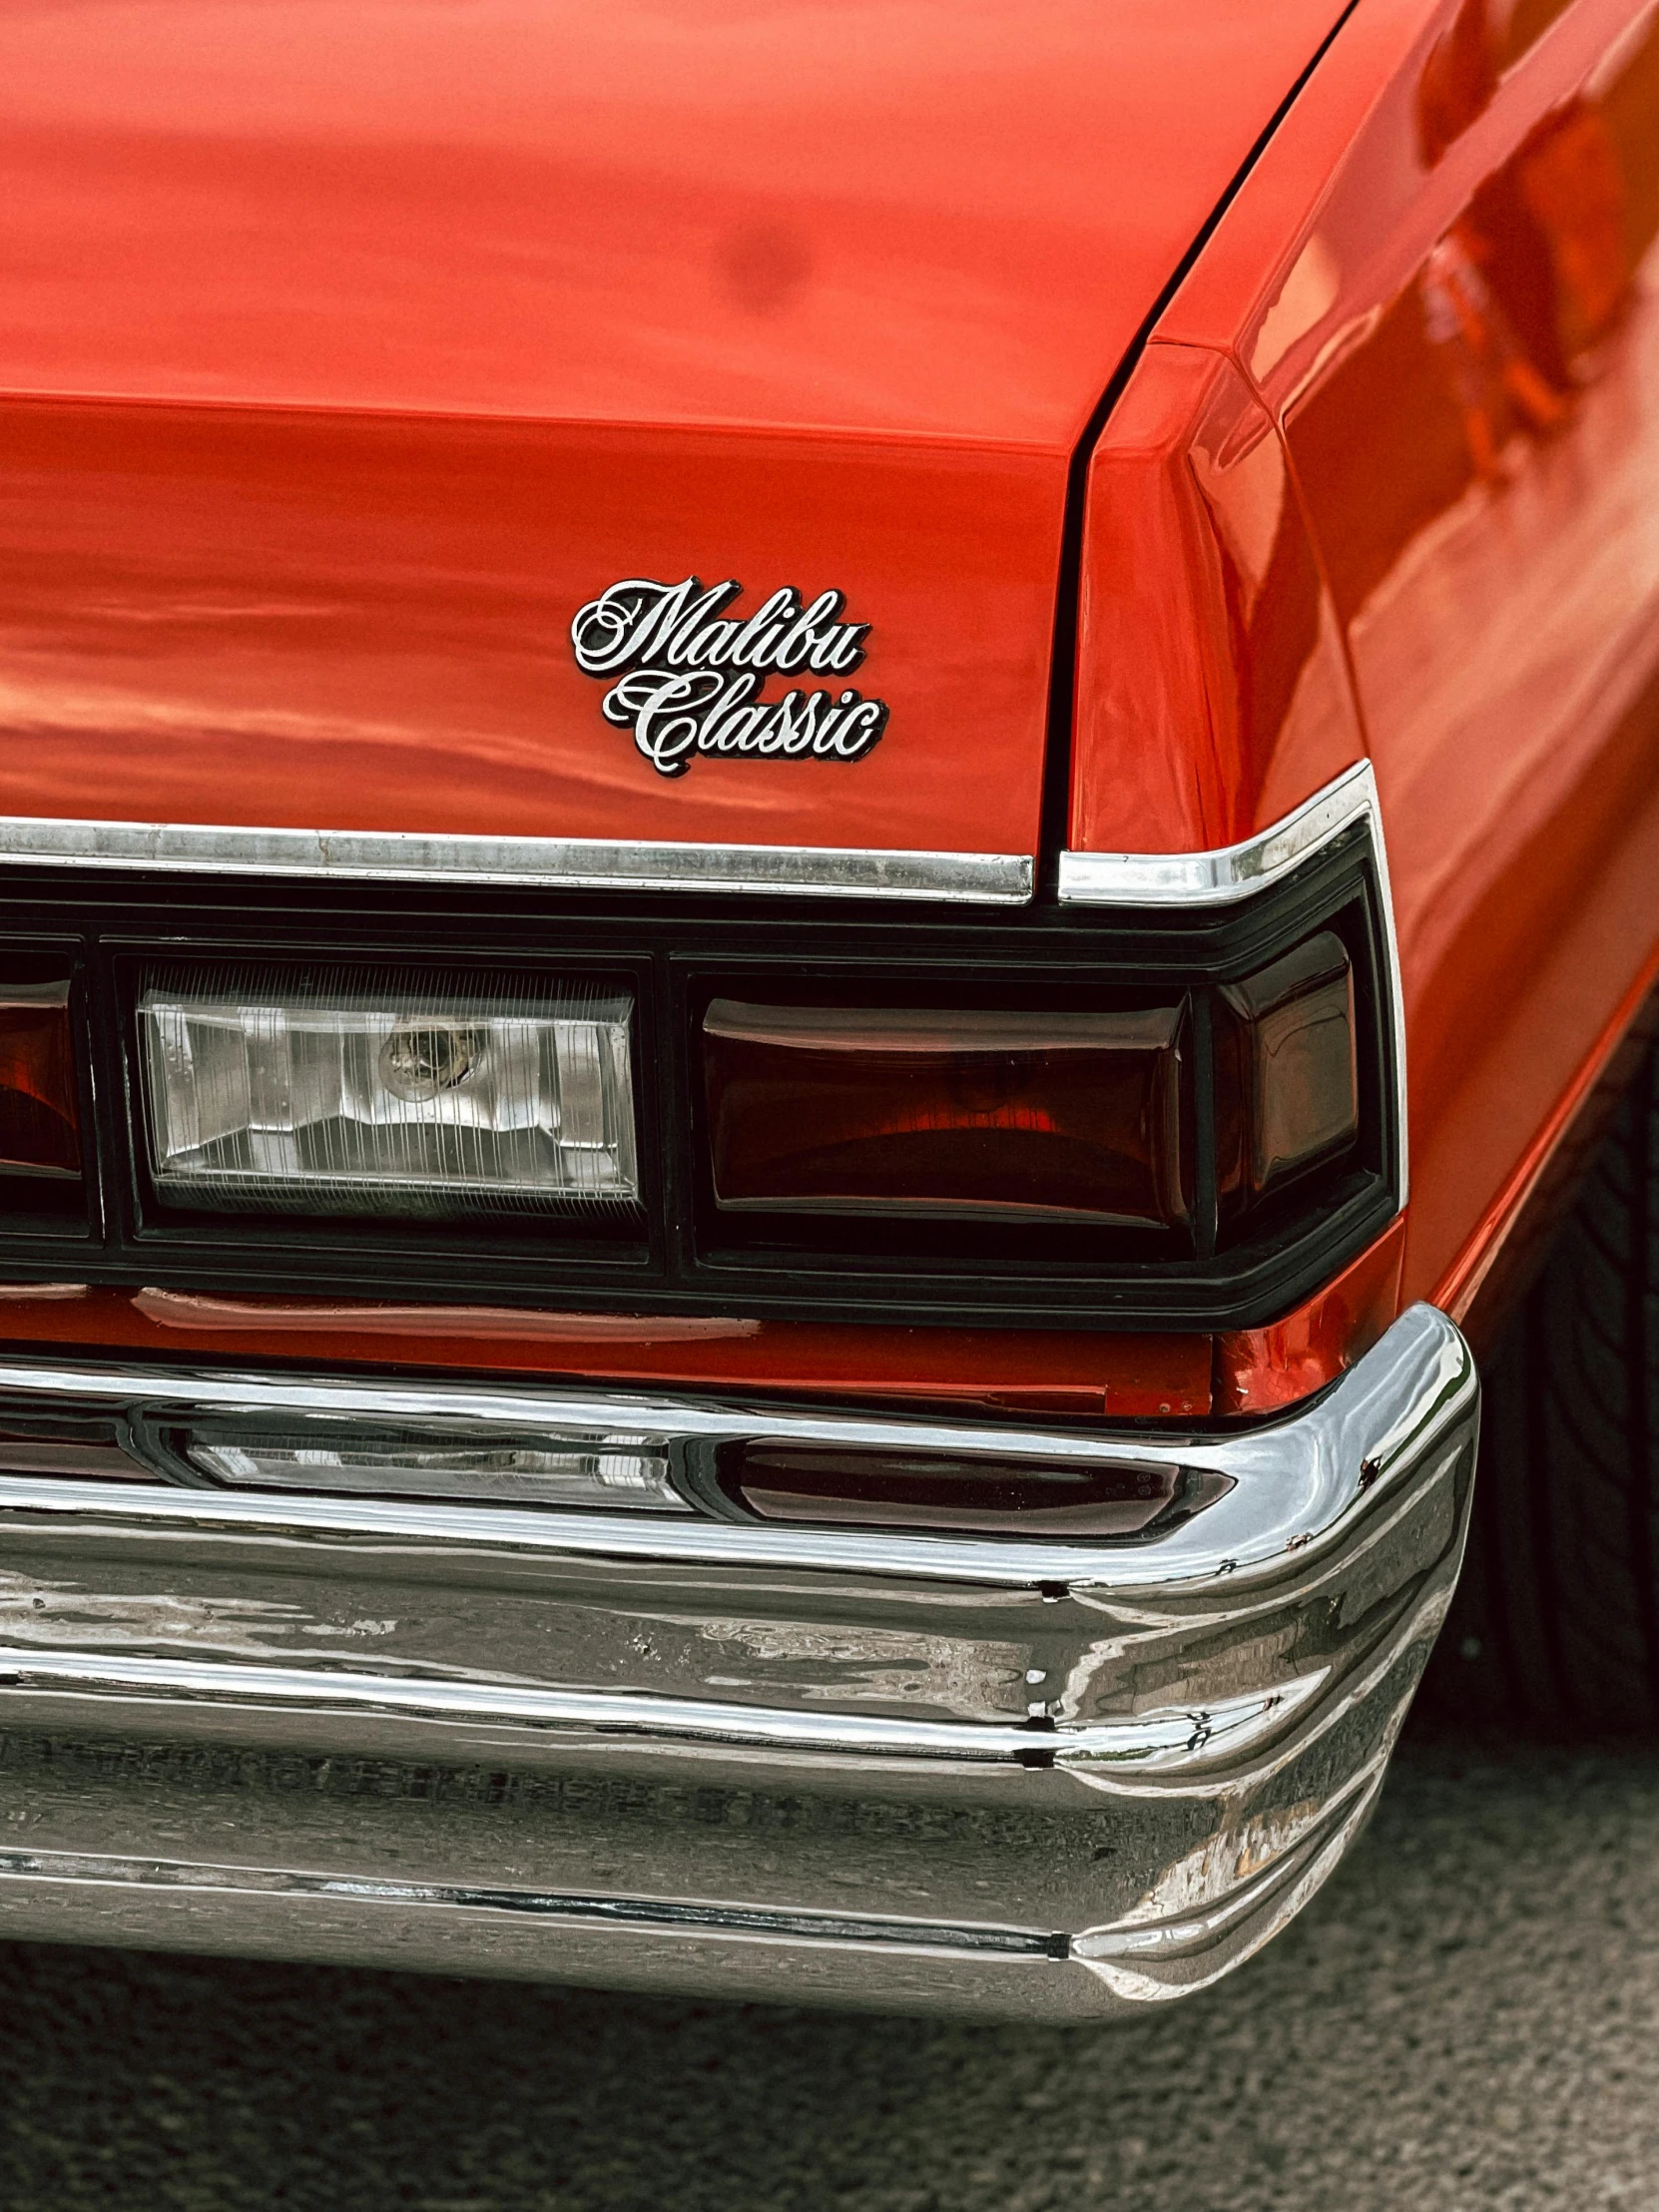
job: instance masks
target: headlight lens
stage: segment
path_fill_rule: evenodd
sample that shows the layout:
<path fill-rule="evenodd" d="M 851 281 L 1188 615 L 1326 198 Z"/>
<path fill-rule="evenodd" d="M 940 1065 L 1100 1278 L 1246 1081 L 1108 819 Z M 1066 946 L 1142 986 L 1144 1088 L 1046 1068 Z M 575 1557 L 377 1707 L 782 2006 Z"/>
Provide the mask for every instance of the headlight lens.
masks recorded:
<path fill-rule="evenodd" d="M 159 1195 L 176 1203 L 213 1209 L 283 1204 L 320 1212 L 429 1212 L 474 1205 L 592 1201 L 637 1202 L 639 1191 L 630 1048 L 632 1004 L 625 996 L 493 1000 L 393 978 L 380 987 L 346 990 L 283 988 L 253 982 L 208 990 L 148 986 L 139 1004 L 152 1177 Z"/>

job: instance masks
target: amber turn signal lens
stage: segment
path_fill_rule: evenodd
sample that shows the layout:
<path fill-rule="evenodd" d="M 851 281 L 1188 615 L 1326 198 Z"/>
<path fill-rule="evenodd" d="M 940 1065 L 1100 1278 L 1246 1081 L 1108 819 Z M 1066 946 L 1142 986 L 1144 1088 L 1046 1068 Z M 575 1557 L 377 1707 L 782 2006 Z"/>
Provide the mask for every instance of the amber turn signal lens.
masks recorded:
<path fill-rule="evenodd" d="M 0 1173 L 52 1178 L 76 1178 L 81 1170 L 77 1093 L 69 1004 L 68 979 L 42 983 L 0 985 Z"/>
<path fill-rule="evenodd" d="M 716 1201 L 727 1211 L 961 1218 L 1156 1227 L 1186 1220 L 1188 1208 L 1182 1153 L 1180 1005 L 1127 1012 L 1056 1012 L 751 1005 L 717 998 L 704 1018 L 704 1070 Z"/>
<path fill-rule="evenodd" d="M 1325 930 L 1253 976 L 1220 992 L 1216 1033 L 1216 1100 L 1218 1188 L 1224 1218 L 1231 1218 L 1309 1170 L 1332 1161 L 1355 1141 L 1360 1123 L 1354 980 L 1347 949 L 1337 933 Z"/>

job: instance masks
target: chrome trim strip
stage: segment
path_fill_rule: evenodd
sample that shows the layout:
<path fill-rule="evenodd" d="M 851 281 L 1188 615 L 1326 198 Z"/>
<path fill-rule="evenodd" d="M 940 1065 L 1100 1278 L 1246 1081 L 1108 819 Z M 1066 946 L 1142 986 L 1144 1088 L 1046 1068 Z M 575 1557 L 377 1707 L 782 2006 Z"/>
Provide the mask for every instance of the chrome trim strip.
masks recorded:
<path fill-rule="evenodd" d="M 1159 854 L 1065 851 L 1059 857 L 1058 895 L 1063 905 L 1204 907 L 1228 904 L 1269 887 L 1358 823 L 1368 823 L 1382 911 L 1393 1045 L 1400 1205 L 1407 1201 L 1409 1178 L 1405 1024 L 1398 944 L 1380 799 L 1370 759 L 1355 764 L 1283 820 L 1239 844 L 1207 851 Z"/>
<path fill-rule="evenodd" d="M 1204 1708 L 1163 1708 L 1120 1722 L 1042 1728 L 781 1709 L 629 1693 L 565 1690 L 248 1663 L 151 1658 L 128 1652 L 82 1652 L 0 1646 L 0 1691 L 212 1702 L 235 1707 L 397 1715 L 429 1722 L 590 1732 L 601 1736 L 688 1740 L 801 1754 L 844 1754 L 1023 1766 L 1099 1760 L 1115 1769 L 1186 1769 L 1234 1757 L 1281 1726 L 1324 1687 L 1324 1669 L 1273 1688 L 1217 1701 Z"/>
<path fill-rule="evenodd" d="M 1356 764 L 1276 825 L 1232 846 L 1200 851 L 1161 853 L 1063 851 L 1059 859 L 1059 896 L 1062 903 L 1113 906 L 1224 904 L 1271 885 L 1357 822 L 1369 818 L 1376 828 L 1379 816 L 1374 773 L 1369 759 Z"/>
<path fill-rule="evenodd" d="M 420 880 L 475 884 L 631 891 L 706 891 L 903 898 L 986 904 L 1026 904 L 1033 893 L 1034 863 L 1028 855 L 895 849 L 466 835 L 0 817 L 0 862 L 363 880 Z"/>
<path fill-rule="evenodd" d="M 207 1862 L 107 1857 L 84 1853 L 0 1849 L 0 1883 L 22 1880 L 180 1892 L 217 1893 L 504 1913 L 729 1938 L 865 1945 L 932 1952 L 941 1950 L 1040 1961 L 1064 1960 L 1071 1949 L 1067 1935 L 992 1925 L 944 1924 L 807 1910 L 782 1911 L 721 1903 L 697 1904 L 648 1897 L 595 1895 L 413 1882 Z"/>
<path fill-rule="evenodd" d="M 10 1359 L 0 1363 L 0 1412 L 94 1407 L 161 1414 L 184 1425 L 201 1413 L 388 1423 L 465 1423 L 555 1436 L 610 1431 L 706 1441 L 755 1439 L 1077 1460 L 1084 1465 L 1157 1463 L 1216 1471 L 1234 1478 L 1228 1494 L 1159 1535 L 1106 1543 L 861 1532 L 669 1516 L 244 1492 L 110 1480 L 0 1475 L 0 1514 L 54 1514 L 136 1528 L 243 1527 L 252 1535 L 322 1533 L 567 1554 L 815 1568 L 1028 1589 L 1046 1583 L 1128 1589 L 1276 1574 L 1328 1538 L 1364 1488 L 1376 1490 L 1464 1413 L 1477 1388 L 1472 1361 L 1456 1327 L 1434 1308 L 1417 1304 L 1327 1394 L 1276 1423 L 1225 1434 L 1055 1430 L 569 1389 L 71 1365 Z"/>

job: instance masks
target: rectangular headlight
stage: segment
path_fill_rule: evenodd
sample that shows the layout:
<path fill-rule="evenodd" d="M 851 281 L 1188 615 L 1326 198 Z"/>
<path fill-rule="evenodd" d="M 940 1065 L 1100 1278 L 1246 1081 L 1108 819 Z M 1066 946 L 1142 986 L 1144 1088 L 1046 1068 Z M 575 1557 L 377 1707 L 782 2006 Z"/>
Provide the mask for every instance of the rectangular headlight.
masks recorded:
<path fill-rule="evenodd" d="M 626 996 L 463 993 L 430 980 L 395 976 L 343 988 L 263 978 L 215 978 L 211 989 L 150 984 L 138 1007 L 152 1177 L 160 1195 L 180 1204 L 213 1209 L 277 1204 L 320 1212 L 440 1212 L 481 1202 L 501 1206 L 579 1201 L 637 1202 L 639 1189 L 630 1046 L 633 1005 Z"/>

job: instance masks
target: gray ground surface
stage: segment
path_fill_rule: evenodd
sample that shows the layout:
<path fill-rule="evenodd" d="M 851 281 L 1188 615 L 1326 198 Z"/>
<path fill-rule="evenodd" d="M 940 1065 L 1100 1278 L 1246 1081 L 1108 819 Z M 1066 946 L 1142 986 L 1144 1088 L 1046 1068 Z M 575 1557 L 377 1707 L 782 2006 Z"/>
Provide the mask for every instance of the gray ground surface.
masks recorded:
<path fill-rule="evenodd" d="M 1091 2205 L 1152 2212 L 1216 2209 L 1659 2205 L 1659 1752 L 1563 1753 L 1410 1740 L 1369 1838 L 1300 1924 L 1243 1973 L 1206 1996 L 1127 2028 L 1036 2030 L 831 2016 L 301 1968 L 278 1968 L 25 1946 L 0 1950 L 0 2205 L 8 2212 L 78 2212 L 78 2208 L 406 2207 L 412 2212 L 737 2212 L 832 2206 L 851 2212 L 1024 2212 Z"/>

